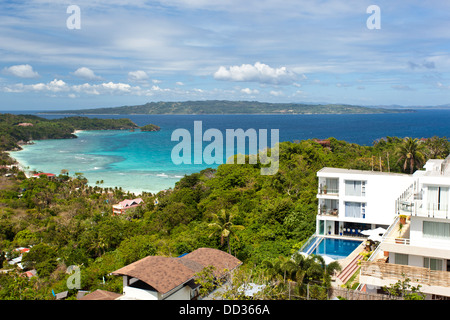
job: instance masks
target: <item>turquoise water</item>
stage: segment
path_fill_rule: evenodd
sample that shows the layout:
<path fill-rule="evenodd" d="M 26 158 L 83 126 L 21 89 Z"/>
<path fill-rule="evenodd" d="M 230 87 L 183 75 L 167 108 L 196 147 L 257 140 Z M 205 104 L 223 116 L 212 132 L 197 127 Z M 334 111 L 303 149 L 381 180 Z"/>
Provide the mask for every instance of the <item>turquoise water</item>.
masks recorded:
<path fill-rule="evenodd" d="M 88 180 L 90 185 L 95 185 L 103 179 L 103 183 L 98 185 L 105 187 L 121 187 L 132 192 L 139 193 L 143 191 L 155 193 L 161 190 L 173 187 L 178 180 L 185 175 L 199 171 L 206 166 L 194 165 L 173 165 L 170 155 L 173 145 L 160 143 L 166 139 L 167 132 L 93 131 L 84 131 L 77 133 L 78 139 L 64 140 L 51 140 L 37 141 L 32 145 L 24 146 L 23 151 L 10 153 L 13 157 L 30 170 L 35 170 L 59 174 L 64 169 L 69 171 L 69 175 L 73 176 L 77 172 L 82 173 Z"/>
<path fill-rule="evenodd" d="M 322 255 L 326 255 L 336 260 L 343 259 L 349 255 L 360 245 L 362 241 L 343 239 L 327 238 L 323 238 L 317 246 L 310 254 Z M 303 251 L 306 252 L 312 248 L 308 247 Z M 314 243 L 314 241 L 311 242 Z"/>
<path fill-rule="evenodd" d="M 340 115 L 125 115 L 94 115 L 89 118 L 128 118 L 140 126 L 151 123 L 159 125 L 162 130 L 157 132 L 123 131 L 87 131 L 78 133 L 78 139 L 37 141 L 32 145 L 24 146 L 24 151 L 11 153 L 22 165 L 34 170 L 59 174 L 62 169 L 67 169 L 72 177 L 75 172 L 82 172 L 92 186 L 97 181 L 104 180 L 103 187 L 118 187 L 138 193 L 145 191 L 154 193 L 164 189 L 172 188 L 178 180 L 186 174 L 197 172 L 208 167 L 217 167 L 217 164 L 184 164 L 176 165 L 172 162 L 171 153 L 179 141 L 171 141 L 172 132 L 178 128 L 187 129 L 193 135 L 193 121 L 202 121 L 203 132 L 210 128 L 219 129 L 225 138 L 225 129 L 268 129 L 268 144 L 274 144 L 270 139 L 270 129 L 279 129 L 279 141 L 291 141 L 314 138 L 321 139 L 331 137 L 363 145 L 372 145 L 373 141 L 388 136 L 411 137 L 450 137 L 450 110 L 420 110 L 413 113 L 386 114 Z M 60 115 L 37 115 L 51 119 L 64 117 Z M 203 148 L 210 143 L 204 141 Z"/>

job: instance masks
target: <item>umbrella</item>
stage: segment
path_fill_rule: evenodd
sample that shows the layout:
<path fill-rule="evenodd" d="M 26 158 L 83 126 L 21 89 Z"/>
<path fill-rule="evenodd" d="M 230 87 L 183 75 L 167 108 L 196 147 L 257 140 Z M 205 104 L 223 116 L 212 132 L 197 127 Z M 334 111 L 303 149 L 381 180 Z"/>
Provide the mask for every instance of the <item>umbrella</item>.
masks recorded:
<path fill-rule="evenodd" d="M 335 261 L 334 259 L 327 255 L 321 255 L 324 260 L 326 265 L 330 264 L 330 263 Z"/>
<path fill-rule="evenodd" d="M 375 235 L 381 235 L 385 233 L 386 231 L 386 229 L 379 227 L 378 228 L 366 230 L 362 231 L 361 234 L 368 235 L 368 236 Z"/>
<path fill-rule="evenodd" d="M 382 240 L 382 236 L 381 236 L 377 234 L 373 234 L 369 236 L 368 239 L 369 240 L 371 240 L 375 242 L 381 242 Z"/>
<path fill-rule="evenodd" d="M 376 233 L 377 234 L 384 234 L 387 230 L 381 227 L 378 227 L 372 230 L 372 231 Z"/>

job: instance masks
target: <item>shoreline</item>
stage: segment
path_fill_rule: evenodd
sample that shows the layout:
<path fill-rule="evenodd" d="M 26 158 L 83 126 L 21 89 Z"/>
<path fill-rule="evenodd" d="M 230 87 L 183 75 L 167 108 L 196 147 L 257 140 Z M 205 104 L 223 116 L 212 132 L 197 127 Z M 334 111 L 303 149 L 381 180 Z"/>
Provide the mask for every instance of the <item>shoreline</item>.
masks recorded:
<path fill-rule="evenodd" d="M 150 191 L 139 189 L 127 188 L 123 186 L 117 185 L 108 185 L 96 184 L 94 179 L 88 179 L 87 186 L 95 187 L 95 186 L 99 187 L 104 190 L 111 188 L 114 189 L 116 188 L 119 189 L 121 188 L 124 193 L 128 193 L 133 194 L 136 196 L 140 196 L 144 193 L 155 195 L 160 192 L 166 192 L 174 189 L 174 187 L 165 188 L 157 191 Z M 16 151 L 4 151 L 8 156 L 14 160 L 14 164 L 11 165 L 16 167 L 24 173 L 27 179 L 32 178 L 34 171 L 39 172 L 42 170 L 36 169 L 30 169 L 26 162 L 24 164 L 23 160 L 20 160 L 13 154 L 24 150 L 18 150 Z M 58 176 L 60 173 L 55 172 L 50 172 Z M 99 176 L 97 180 L 103 180 Z M 82 132 L 84 130 L 77 130 L 78 132 Z M 74 175 L 69 177 L 74 178 Z"/>

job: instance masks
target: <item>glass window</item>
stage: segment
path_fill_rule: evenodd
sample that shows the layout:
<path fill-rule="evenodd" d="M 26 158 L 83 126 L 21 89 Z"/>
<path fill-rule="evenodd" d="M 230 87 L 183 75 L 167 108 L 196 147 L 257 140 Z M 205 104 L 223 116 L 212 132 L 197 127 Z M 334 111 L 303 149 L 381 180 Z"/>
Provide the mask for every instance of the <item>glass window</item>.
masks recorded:
<path fill-rule="evenodd" d="M 427 200 L 428 210 L 437 211 L 437 210 L 442 211 L 448 211 L 448 207 L 449 189 L 448 187 L 435 187 L 429 186 L 428 189 Z"/>
<path fill-rule="evenodd" d="M 347 180 L 345 182 L 345 195 L 350 196 L 365 196 L 365 181 Z"/>
<path fill-rule="evenodd" d="M 393 263 L 403 265 L 408 265 L 408 255 L 406 254 L 395 253 L 395 262 Z"/>
<path fill-rule="evenodd" d="M 365 205 L 364 203 L 354 202 L 345 202 L 345 217 L 358 218 L 363 218 L 363 213 L 365 213 Z"/>
<path fill-rule="evenodd" d="M 427 221 L 423 221 L 423 236 L 429 238 L 431 238 L 450 239 L 450 224 L 448 223 L 435 222 Z"/>
<path fill-rule="evenodd" d="M 424 267 L 433 270 L 442 271 L 443 263 L 444 262 L 440 259 L 436 259 L 432 258 L 424 257 Z"/>

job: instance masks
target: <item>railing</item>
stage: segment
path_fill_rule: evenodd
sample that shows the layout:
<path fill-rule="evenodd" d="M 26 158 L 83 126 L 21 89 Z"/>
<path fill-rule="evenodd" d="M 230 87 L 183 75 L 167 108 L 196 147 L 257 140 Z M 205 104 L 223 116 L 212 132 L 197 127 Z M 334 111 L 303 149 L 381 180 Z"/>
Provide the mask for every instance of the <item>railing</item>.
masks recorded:
<path fill-rule="evenodd" d="M 339 193 L 339 189 L 335 189 L 325 188 L 321 187 L 323 188 L 319 188 L 318 193 L 321 195 L 327 194 L 334 195 L 338 195 Z"/>
<path fill-rule="evenodd" d="M 418 283 L 423 285 L 449 287 L 450 285 L 450 272 L 431 270 L 427 268 L 403 265 L 386 263 L 373 262 L 365 261 L 361 261 L 361 276 L 368 276 L 383 279 L 388 279 L 396 281 L 405 279 L 405 276 L 411 280 L 411 282 Z"/>
<path fill-rule="evenodd" d="M 339 210 L 337 209 L 322 209 L 322 207 L 319 211 L 320 216 L 321 215 L 338 216 L 339 214 Z"/>
<path fill-rule="evenodd" d="M 316 240 L 317 236 L 315 232 L 302 246 L 299 250 L 298 252 L 303 252 L 305 248 L 306 248 L 311 244 L 313 240 Z"/>

